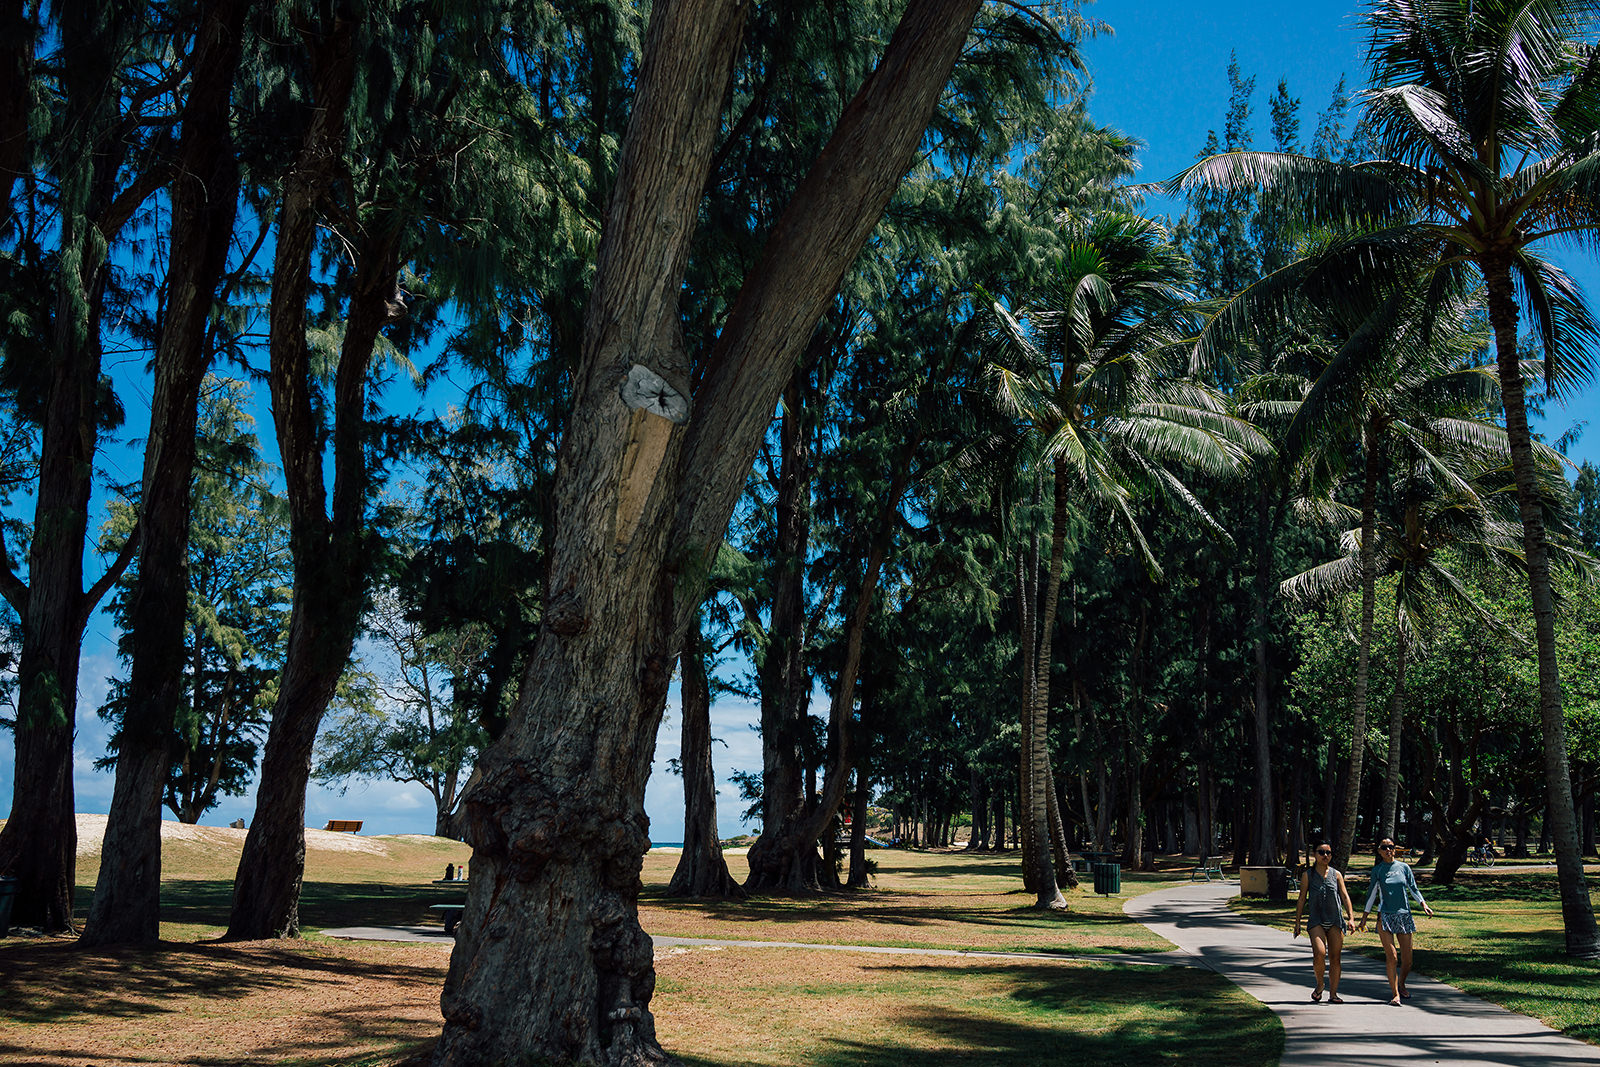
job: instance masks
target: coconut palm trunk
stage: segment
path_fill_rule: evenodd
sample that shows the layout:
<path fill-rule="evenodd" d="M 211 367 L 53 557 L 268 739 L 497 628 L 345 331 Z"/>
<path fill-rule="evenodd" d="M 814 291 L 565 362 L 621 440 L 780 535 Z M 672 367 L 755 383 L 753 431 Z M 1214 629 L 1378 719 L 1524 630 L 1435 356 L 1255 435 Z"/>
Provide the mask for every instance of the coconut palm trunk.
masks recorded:
<path fill-rule="evenodd" d="M 1508 257 L 1486 258 L 1480 265 L 1488 290 L 1489 319 L 1494 333 L 1502 400 L 1523 529 L 1523 540 L 1536 637 L 1547 808 L 1545 820 L 1554 846 L 1568 955 L 1580 958 L 1600 958 L 1600 940 L 1585 878 L 1571 784 L 1567 735 L 1555 642 L 1555 611 L 1550 580 L 1547 536 L 1535 482 L 1535 463 L 1525 403 L 1525 389 L 1517 349 L 1518 312 Z"/>
<path fill-rule="evenodd" d="M 1365 745 L 1371 645 L 1375 608 L 1375 566 L 1376 492 L 1379 469 L 1376 433 L 1369 423 L 1364 432 L 1364 476 L 1362 500 L 1360 564 L 1362 596 L 1362 609 L 1357 670 L 1352 686 L 1351 750 L 1345 799 L 1340 827 L 1335 844 L 1334 866 L 1345 869 L 1354 848 L 1362 778 L 1362 768 Z"/>
<path fill-rule="evenodd" d="M 1049 821 L 1049 807 L 1053 787 L 1049 764 L 1048 733 L 1048 715 L 1051 667 L 1053 662 L 1053 633 L 1065 560 L 1068 480 L 1066 461 L 1058 456 L 1054 462 L 1054 500 L 1048 577 L 1040 612 L 1040 633 L 1031 696 L 1031 763 L 1029 804 L 1034 820 L 1035 834 L 1034 849 L 1038 870 L 1037 902 L 1039 906 L 1058 910 L 1067 908 L 1056 877 Z"/>
<path fill-rule="evenodd" d="M 1407 648 L 1405 636 L 1401 629 L 1401 613 L 1398 603 L 1395 614 L 1397 642 L 1395 685 L 1390 699 L 1389 733 L 1381 811 L 1378 834 L 1382 837 L 1393 837 L 1396 829 L 1404 712 L 1404 689 L 1407 660 Z"/>

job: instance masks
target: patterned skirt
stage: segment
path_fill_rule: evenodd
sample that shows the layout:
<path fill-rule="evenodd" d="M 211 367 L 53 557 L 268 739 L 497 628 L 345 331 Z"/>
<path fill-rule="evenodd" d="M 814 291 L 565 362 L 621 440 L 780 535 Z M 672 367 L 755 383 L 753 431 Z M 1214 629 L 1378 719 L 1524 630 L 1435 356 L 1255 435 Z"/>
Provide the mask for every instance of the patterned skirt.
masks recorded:
<path fill-rule="evenodd" d="M 1380 929 L 1395 934 L 1415 934 L 1416 928 L 1412 915 L 1409 910 L 1390 913 L 1384 912 L 1379 913 Z"/>

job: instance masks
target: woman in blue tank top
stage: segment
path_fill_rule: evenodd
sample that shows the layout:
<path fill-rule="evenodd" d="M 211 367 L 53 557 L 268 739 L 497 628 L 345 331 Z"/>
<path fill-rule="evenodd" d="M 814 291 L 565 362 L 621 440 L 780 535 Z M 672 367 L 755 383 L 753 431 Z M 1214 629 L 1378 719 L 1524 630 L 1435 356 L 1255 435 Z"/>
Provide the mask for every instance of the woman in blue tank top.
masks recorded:
<path fill-rule="evenodd" d="M 1327 986 L 1330 1003 L 1343 1003 L 1338 994 L 1340 977 L 1343 936 L 1352 926 L 1353 907 L 1341 872 L 1331 868 L 1332 848 L 1331 843 L 1321 842 L 1314 847 L 1314 863 L 1303 872 L 1293 936 L 1299 937 L 1302 918 L 1306 920 L 1308 936 L 1312 945 L 1315 986 L 1311 1001 L 1320 1001 L 1323 995 L 1325 962 L 1327 969 Z"/>
<path fill-rule="evenodd" d="M 1430 918 L 1434 914 L 1420 892 L 1410 865 L 1395 859 L 1395 842 L 1386 838 L 1378 844 L 1378 861 L 1372 870 L 1372 884 L 1359 925 L 1363 931 L 1374 904 L 1378 905 L 1380 938 L 1385 950 L 1387 972 L 1391 990 L 1390 1004 L 1398 1006 L 1411 995 L 1406 988 L 1406 979 L 1411 968 L 1413 935 L 1416 929 L 1409 905 L 1410 898 L 1414 897 Z"/>

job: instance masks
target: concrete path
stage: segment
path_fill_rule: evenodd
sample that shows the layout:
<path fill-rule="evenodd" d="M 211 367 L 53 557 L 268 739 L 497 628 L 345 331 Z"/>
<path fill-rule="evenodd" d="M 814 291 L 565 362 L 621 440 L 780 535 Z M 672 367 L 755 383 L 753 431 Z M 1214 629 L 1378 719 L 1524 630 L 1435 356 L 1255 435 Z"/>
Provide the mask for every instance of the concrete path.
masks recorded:
<path fill-rule="evenodd" d="M 1566 1067 L 1578 1064 L 1600 1064 L 1600 1048 L 1567 1038 L 1536 1020 L 1512 1012 L 1413 972 L 1406 985 L 1414 996 L 1400 1007 L 1388 1006 L 1388 985 L 1383 965 L 1348 950 L 1343 955 L 1342 1004 L 1309 1002 L 1313 979 L 1309 941 L 1240 917 L 1226 908 L 1226 901 L 1237 893 L 1237 886 L 1225 883 L 1185 886 L 1143 894 L 1128 901 L 1124 911 L 1229 979 L 1279 1014 L 1287 1038 L 1281 1067 L 1323 1067 L 1334 1064 L 1382 1064 L 1387 1067 L 1507 1065 L 1511 1067 Z M 1355 938 L 1377 940 L 1371 929 Z"/>

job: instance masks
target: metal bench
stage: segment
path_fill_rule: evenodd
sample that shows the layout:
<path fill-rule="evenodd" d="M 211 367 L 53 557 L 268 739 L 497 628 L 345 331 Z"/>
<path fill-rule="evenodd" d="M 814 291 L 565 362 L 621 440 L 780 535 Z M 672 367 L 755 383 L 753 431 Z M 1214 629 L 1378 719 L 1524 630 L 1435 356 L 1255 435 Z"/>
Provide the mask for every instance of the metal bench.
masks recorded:
<path fill-rule="evenodd" d="M 1190 880 L 1194 881 L 1203 876 L 1205 881 L 1209 883 L 1214 875 L 1220 881 L 1224 877 L 1220 860 L 1213 861 L 1211 857 L 1201 857 L 1197 866 L 1190 870 Z"/>
<path fill-rule="evenodd" d="M 453 935 L 462 917 L 465 904 L 449 904 L 431 904 L 428 910 L 442 912 L 445 935 Z"/>

